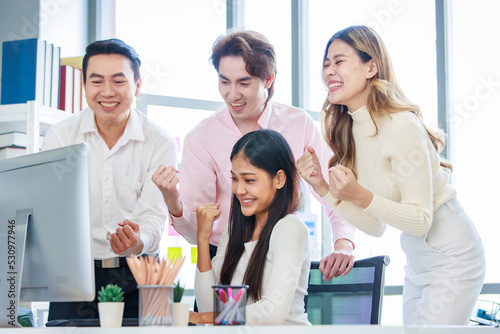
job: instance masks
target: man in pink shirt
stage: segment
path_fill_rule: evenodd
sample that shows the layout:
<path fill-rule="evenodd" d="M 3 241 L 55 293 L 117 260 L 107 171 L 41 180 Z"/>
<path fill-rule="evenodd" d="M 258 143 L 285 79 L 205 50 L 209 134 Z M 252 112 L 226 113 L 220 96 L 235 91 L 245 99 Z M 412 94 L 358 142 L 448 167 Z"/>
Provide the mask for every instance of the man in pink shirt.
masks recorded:
<path fill-rule="evenodd" d="M 233 145 L 246 133 L 263 128 L 278 131 L 287 139 L 296 159 L 302 156 L 309 145 L 314 148 L 323 164 L 323 171 L 328 171 L 328 161 L 332 154 L 310 116 L 300 109 L 270 101 L 274 91 L 274 81 L 276 73 L 276 64 L 274 48 L 263 35 L 250 31 L 236 31 L 220 37 L 214 45 L 212 52 L 212 62 L 219 75 L 219 91 L 227 106 L 201 122 L 185 137 L 181 168 L 178 179 L 175 168 L 160 166 L 153 176 L 153 180 L 162 192 L 175 229 L 190 243 L 196 244 L 197 232 L 196 207 L 211 202 L 220 204 L 221 216 L 214 222 L 213 231 L 210 240 L 212 257 L 215 253 L 221 233 L 227 224 L 232 196 L 231 187 L 231 166 L 230 155 Z M 354 263 L 353 251 L 354 228 L 339 216 L 312 191 L 310 191 L 323 205 L 331 223 L 334 243 L 334 252 L 322 259 L 320 268 L 326 279 L 349 273 Z M 179 181 L 179 191 L 176 185 Z"/>

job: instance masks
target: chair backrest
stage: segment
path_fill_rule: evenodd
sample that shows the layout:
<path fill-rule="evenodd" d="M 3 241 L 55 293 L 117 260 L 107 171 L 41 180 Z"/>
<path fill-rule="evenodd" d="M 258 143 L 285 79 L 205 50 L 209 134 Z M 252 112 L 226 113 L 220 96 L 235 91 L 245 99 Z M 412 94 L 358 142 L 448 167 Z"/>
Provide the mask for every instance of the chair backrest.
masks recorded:
<path fill-rule="evenodd" d="M 385 268 L 390 262 L 389 256 L 385 255 L 355 261 L 354 268 L 347 275 L 327 281 L 322 280 L 323 275 L 319 270 L 319 261 L 312 261 L 309 279 L 308 294 L 305 299 L 305 305 L 309 321 L 313 324 L 380 324 L 382 300 L 384 292 L 385 278 Z"/>

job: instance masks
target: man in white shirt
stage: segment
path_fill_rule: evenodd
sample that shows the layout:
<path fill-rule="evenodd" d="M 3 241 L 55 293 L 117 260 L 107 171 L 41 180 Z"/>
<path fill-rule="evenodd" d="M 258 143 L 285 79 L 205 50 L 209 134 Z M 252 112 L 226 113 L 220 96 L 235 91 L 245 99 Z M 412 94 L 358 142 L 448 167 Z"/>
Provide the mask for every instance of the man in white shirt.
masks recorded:
<path fill-rule="evenodd" d="M 139 96 L 141 81 L 139 69 L 140 61 L 135 50 L 119 39 L 92 42 L 86 49 L 86 54 L 83 60 L 83 79 L 88 107 L 75 116 L 66 119 L 53 126 L 47 133 L 43 145 L 44 150 L 85 142 L 89 150 L 90 201 L 96 292 L 109 283 L 118 285 L 125 291 L 125 318 L 138 318 L 138 292 L 136 283 L 126 263 L 125 256 L 157 252 L 168 213 L 161 193 L 152 181 L 152 174 L 162 164 L 169 166 L 177 164 L 177 145 L 173 138 L 132 106 L 135 98 Z M 98 318 L 97 299 L 90 303 L 81 302 L 69 303 L 50 303 L 49 319 Z"/>

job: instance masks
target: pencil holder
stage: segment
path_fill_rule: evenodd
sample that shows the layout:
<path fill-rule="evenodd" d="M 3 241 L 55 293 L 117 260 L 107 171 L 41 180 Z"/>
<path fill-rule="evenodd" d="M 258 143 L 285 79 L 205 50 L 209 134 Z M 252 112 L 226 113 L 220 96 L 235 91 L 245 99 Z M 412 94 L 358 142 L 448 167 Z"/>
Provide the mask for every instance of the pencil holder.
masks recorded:
<path fill-rule="evenodd" d="M 246 319 L 246 311 L 247 293 L 248 285 L 235 286 L 223 285 L 216 286 L 212 286 L 214 294 L 214 312 L 213 325 L 245 325 Z"/>
<path fill-rule="evenodd" d="M 138 286 L 139 292 L 139 326 L 172 326 L 173 322 L 173 315 L 172 311 L 173 307 L 173 291 L 174 285 L 144 285 Z"/>

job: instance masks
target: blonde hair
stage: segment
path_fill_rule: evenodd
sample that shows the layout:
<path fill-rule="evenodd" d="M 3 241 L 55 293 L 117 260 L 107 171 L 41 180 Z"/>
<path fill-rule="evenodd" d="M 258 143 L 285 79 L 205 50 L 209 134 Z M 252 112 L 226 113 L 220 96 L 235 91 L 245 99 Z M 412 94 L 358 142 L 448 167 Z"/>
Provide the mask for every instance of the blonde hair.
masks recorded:
<path fill-rule="evenodd" d="M 420 108 L 416 105 L 411 103 L 405 96 L 396 79 L 389 55 L 383 42 L 376 32 L 367 26 L 351 26 L 338 32 L 331 37 L 327 44 L 324 57 L 326 59 L 329 47 L 334 40 L 340 39 L 356 50 L 362 61 L 366 62 L 373 59 L 378 69 L 377 73 L 371 80 L 367 96 L 366 105 L 376 128 L 374 136 L 378 135 L 378 128 L 373 116 L 384 114 L 388 115 L 399 112 L 408 111 L 413 112 L 422 123 L 437 153 L 441 153 L 445 145 L 445 133 L 441 130 L 431 130 L 424 124 Z M 355 171 L 355 144 L 352 132 L 352 117 L 348 114 L 346 105 L 330 104 L 328 96 L 323 106 L 322 128 L 325 139 L 335 154 L 330 160 L 329 167 L 341 164 Z M 440 165 L 444 168 L 452 170 L 452 164 L 440 157 Z"/>

